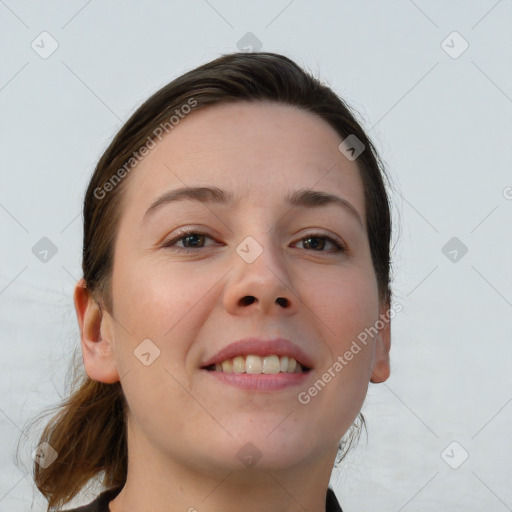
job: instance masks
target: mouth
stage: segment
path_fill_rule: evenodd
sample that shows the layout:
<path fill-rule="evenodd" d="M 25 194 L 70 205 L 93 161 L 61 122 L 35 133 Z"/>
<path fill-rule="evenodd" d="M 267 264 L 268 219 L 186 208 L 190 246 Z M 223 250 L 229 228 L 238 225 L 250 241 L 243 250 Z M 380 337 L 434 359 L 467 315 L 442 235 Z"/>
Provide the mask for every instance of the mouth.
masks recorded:
<path fill-rule="evenodd" d="M 248 354 L 226 359 L 221 362 L 204 366 L 200 368 L 212 372 L 241 374 L 245 373 L 249 374 L 258 375 L 264 374 L 271 375 L 275 375 L 281 373 L 287 374 L 296 373 L 307 373 L 312 369 L 291 357 L 274 354 L 263 356 L 252 354 Z"/>
<path fill-rule="evenodd" d="M 313 358 L 294 343 L 284 338 L 262 339 L 253 337 L 236 341 L 224 347 L 213 356 L 202 363 L 201 369 L 210 381 L 223 385 L 233 386 L 247 391 L 258 392 L 266 392 L 277 391 L 304 385 L 313 373 Z"/>

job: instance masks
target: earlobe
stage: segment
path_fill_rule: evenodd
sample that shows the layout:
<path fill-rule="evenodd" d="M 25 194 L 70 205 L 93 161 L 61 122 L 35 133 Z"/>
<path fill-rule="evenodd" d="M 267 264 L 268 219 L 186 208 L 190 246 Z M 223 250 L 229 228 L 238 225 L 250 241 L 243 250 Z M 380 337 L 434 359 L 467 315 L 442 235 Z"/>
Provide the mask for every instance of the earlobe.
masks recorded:
<path fill-rule="evenodd" d="M 113 383 L 119 381 L 114 348 L 113 324 L 109 314 L 103 310 L 97 302 L 89 293 L 83 278 L 76 283 L 74 294 L 74 303 L 80 331 L 82 355 L 86 372 L 91 379 L 106 383 Z"/>
<path fill-rule="evenodd" d="M 389 316 L 389 304 L 386 304 L 386 308 L 382 308 L 380 318 L 384 325 L 383 325 L 376 337 L 375 344 L 374 364 L 373 365 L 371 380 L 372 383 L 381 383 L 387 380 L 390 375 L 390 360 L 389 356 L 391 340 L 391 320 Z"/>

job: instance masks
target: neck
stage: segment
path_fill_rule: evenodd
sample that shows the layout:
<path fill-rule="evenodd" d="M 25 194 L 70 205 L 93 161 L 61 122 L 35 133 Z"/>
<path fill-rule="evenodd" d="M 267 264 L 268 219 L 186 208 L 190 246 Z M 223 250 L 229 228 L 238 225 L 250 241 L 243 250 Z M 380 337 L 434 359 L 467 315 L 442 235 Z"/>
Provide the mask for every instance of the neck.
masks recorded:
<path fill-rule="evenodd" d="M 336 447 L 328 453 L 314 459 L 304 460 L 294 466 L 276 469 L 257 465 L 249 468 L 223 468 L 214 466 L 210 459 L 209 464 L 165 456 L 143 437 L 139 437 L 136 441 L 132 438 L 129 443 L 127 482 L 121 491 L 109 505 L 110 512 L 141 512 L 148 509 L 154 512 L 237 512 L 241 510 L 253 512 L 325 512 L 326 494 L 336 454 Z"/>

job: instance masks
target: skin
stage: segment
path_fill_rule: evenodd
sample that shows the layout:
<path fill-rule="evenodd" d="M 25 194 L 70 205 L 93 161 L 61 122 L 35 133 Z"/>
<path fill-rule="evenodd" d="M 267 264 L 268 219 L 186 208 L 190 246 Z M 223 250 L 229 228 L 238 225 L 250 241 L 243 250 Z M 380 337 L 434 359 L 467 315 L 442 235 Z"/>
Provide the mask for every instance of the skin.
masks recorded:
<path fill-rule="evenodd" d="M 383 383 L 389 376 L 390 322 L 306 405 L 299 403 L 297 393 L 308 389 L 346 351 L 361 332 L 389 310 L 389 304 L 381 304 L 367 236 L 363 187 L 356 161 L 348 161 L 338 149 L 341 138 L 322 118 L 287 105 L 260 102 L 210 106 L 187 115 L 129 175 L 115 250 L 113 276 L 113 314 L 100 310 L 79 280 L 74 295 L 85 369 L 90 378 L 107 383 L 120 381 L 130 409 L 128 419 L 129 462 L 127 483 L 110 505 L 110 512 L 239 511 L 324 511 L 326 493 L 340 438 L 346 433 L 362 407 L 370 381 Z M 230 342 L 253 335 L 264 337 L 282 336 L 291 340 L 311 356 L 315 364 L 305 385 L 269 392 L 241 390 L 222 383 L 199 368 L 204 361 Z M 186 200 L 160 207 L 142 222 L 146 209 L 163 192 L 184 186 L 215 186 L 231 192 L 239 201 L 237 207 Z M 317 208 L 291 207 L 284 202 L 285 195 L 300 188 L 325 191 L 343 197 L 355 207 L 363 224 L 340 206 L 330 205 Z M 185 253 L 183 240 L 176 242 L 176 251 L 162 246 L 179 228 L 189 226 L 211 237 L 195 239 L 199 246 Z M 264 248 L 262 254 L 250 265 L 239 256 L 235 248 L 250 235 Z M 147 367 L 132 353 L 144 339 L 151 339 L 161 354 Z M 308 235 L 320 232 L 343 239 L 348 251 L 336 252 L 330 241 L 312 247 Z M 245 467 L 236 455 L 250 441 L 262 456 L 253 467 Z M 286 297 L 287 305 L 275 300 Z M 251 295 L 254 302 L 241 300 Z"/>

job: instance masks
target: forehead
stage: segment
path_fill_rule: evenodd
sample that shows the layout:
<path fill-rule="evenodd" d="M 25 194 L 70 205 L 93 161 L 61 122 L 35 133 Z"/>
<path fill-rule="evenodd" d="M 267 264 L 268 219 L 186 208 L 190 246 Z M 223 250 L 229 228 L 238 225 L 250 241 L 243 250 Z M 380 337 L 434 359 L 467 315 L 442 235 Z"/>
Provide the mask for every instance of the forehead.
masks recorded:
<path fill-rule="evenodd" d="M 364 191 L 357 164 L 345 158 L 337 149 L 342 139 L 331 126 L 317 115 L 292 106 L 268 102 L 238 102 L 208 106 L 190 113 L 163 138 L 131 172 L 123 201 L 126 215 L 142 218 L 147 207 L 159 195 L 171 189 L 186 186 L 202 186 L 213 185 L 231 192 L 245 204 L 269 205 L 282 199 L 289 192 L 301 188 L 320 190 L 341 195 L 353 204 L 364 220 Z"/>

